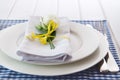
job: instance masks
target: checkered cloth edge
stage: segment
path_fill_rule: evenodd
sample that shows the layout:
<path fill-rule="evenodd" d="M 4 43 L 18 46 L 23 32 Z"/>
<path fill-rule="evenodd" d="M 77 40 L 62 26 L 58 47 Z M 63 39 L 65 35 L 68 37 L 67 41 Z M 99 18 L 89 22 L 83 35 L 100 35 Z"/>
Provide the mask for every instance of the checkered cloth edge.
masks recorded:
<path fill-rule="evenodd" d="M 30 75 L 17 72 L 10 70 L 2 66 L 0 66 L 0 80 L 120 80 L 120 72 L 114 73 L 100 73 L 97 67 L 97 65 L 94 66 L 86 70 L 79 72 L 67 75 L 59 76 L 51 76 L 53 77 L 46 76 L 42 76 Z M 109 29 L 109 27 L 106 20 L 97 20 L 99 21 L 85 20 L 80 21 L 78 20 L 73 20 L 71 21 L 83 24 L 89 24 L 91 25 L 96 29 L 104 34 L 106 33 L 107 35 L 108 40 L 109 44 L 110 51 L 111 51 L 119 67 L 120 67 L 120 61 L 117 54 L 116 50 L 114 46 L 114 43 L 113 43 Z M 27 22 L 29 20 L 0 20 L 0 30 L 5 29 L 3 28 L 11 27 L 11 25 L 15 25 L 15 24 Z"/>

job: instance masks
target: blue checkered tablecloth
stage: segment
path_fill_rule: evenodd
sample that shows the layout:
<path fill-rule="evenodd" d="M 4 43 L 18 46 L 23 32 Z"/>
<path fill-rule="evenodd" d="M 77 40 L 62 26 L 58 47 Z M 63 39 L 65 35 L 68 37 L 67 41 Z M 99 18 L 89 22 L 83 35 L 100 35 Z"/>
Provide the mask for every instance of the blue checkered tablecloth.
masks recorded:
<path fill-rule="evenodd" d="M 30 75 L 17 72 L 10 70 L 1 65 L 0 68 L 0 80 L 120 80 L 120 72 L 114 73 L 100 73 L 98 69 L 97 65 L 94 66 L 86 70 L 79 72 L 67 75 L 59 76 L 51 76 L 53 77 L 46 76 L 42 76 Z M 95 21 L 89 20 L 83 21 L 73 20 L 73 22 L 75 22 L 83 24 L 89 24 L 91 25 L 96 29 L 103 33 L 106 33 L 108 38 L 109 46 L 110 50 L 112 53 L 119 67 L 120 67 L 120 61 L 117 54 L 116 50 L 114 46 L 114 43 L 113 43 L 109 29 L 109 27 L 106 20 L 101 20 Z M 27 22 L 29 20 L 0 20 L 0 30 L 1 30 L 8 27 L 8 26 L 15 25 L 15 24 Z"/>

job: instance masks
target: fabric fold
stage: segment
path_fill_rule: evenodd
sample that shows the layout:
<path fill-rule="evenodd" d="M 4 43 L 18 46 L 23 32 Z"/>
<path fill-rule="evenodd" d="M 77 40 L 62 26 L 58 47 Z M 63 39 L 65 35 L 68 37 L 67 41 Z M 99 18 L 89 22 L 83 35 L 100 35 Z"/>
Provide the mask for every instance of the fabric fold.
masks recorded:
<path fill-rule="evenodd" d="M 59 26 L 57 30 L 56 31 L 56 37 L 53 41 L 54 45 L 55 45 L 55 49 L 50 49 L 50 47 L 47 43 L 47 45 L 42 45 L 44 44 L 39 43 L 39 41 L 35 40 L 37 41 L 32 41 L 28 40 L 25 36 L 24 38 L 20 45 L 19 46 L 16 53 L 17 53 L 18 56 L 22 57 L 22 61 L 27 62 L 36 63 L 40 64 L 38 63 L 63 63 L 70 60 L 71 58 L 71 54 L 70 39 L 70 26 L 67 26 L 68 22 L 68 20 L 63 18 L 61 19 L 59 19 Z M 37 16 L 34 16 L 30 17 L 30 18 L 28 22 L 28 25 L 26 26 L 25 35 L 26 36 L 32 32 L 38 33 L 38 32 L 35 27 L 37 25 L 40 23 L 40 18 L 42 18 Z"/>

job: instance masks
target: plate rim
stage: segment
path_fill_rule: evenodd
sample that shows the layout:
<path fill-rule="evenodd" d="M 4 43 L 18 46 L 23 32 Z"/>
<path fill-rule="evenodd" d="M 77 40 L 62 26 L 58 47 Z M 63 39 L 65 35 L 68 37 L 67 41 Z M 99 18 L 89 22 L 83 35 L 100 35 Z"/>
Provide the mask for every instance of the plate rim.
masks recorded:
<path fill-rule="evenodd" d="M 88 54 L 83 57 L 79 57 L 79 59 L 73 59 L 73 58 L 68 62 L 63 63 L 59 64 L 49 64 L 52 65 L 59 65 L 63 64 L 70 63 L 77 61 L 89 56 L 90 55 L 98 48 L 99 42 L 98 40 L 98 43 L 94 50 L 93 50 Z M 24 22 L 26 23 L 22 23 L 14 25 L 11 27 L 16 27 L 21 25 L 25 25 L 29 22 Z M 14 57 L 15 56 L 12 56 L 7 53 L 3 50 L 2 51 L 6 53 L 4 54 L 6 54 L 11 57 L 18 60 L 22 60 L 20 57 L 19 59 Z M 73 22 L 70 22 L 68 23 L 72 24 L 70 23 L 75 24 L 79 26 L 81 25 L 82 26 L 88 27 L 86 26 L 85 25 Z M 48 64 L 49 65 L 48 63 L 43 64 L 43 62 L 42 65 L 44 65 Z M 78 53 L 78 51 L 74 52 L 77 53 Z M 37 64 L 37 65 L 41 65 L 42 64 Z M 33 64 L 35 63 L 30 63 Z M 94 30 L 94 29 L 93 28 L 93 30 Z M 78 50 L 79 50 L 79 49 L 78 48 Z"/>
<path fill-rule="evenodd" d="M 105 57 L 106 54 L 107 54 L 107 52 L 103 54 L 102 52 L 103 56 L 99 60 L 94 59 L 96 61 L 92 65 L 90 65 L 85 68 L 81 70 L 80 68 L 73 71 L 73 70 L 65 73 L 65 72 L 64 73 L 59 73 L 59 74 L 57 73 L 57 74 L 50 74 L 50 73 L 46 73 L 46 74 L 45 73 L 42 73 L 41 74 L 40 73 L 38 74 L 37 72 L 30 72 L 28 71 L 27 73 L 24 68 L 24 70 L 21 70 L 20 68 L 18 68 L 19 66 L 18 66 L 19 64 L 21 65 L 20 63 L 24 64 L 23 63 L 25 64 L 29 64 L 29 63 L 20 62 L 20 61 L 11 58 L 5 54 L 6 53 L 0 52 L 0 55 L 1 55 L 1 53 L 2 53 L 2 55 L 4 54 L 4 56 L 6 56 L 8 60 L 10 59 L 16 61 L 14 63 L 18 62 L 17 67 L 16 67 L 16 64 L 15 65 L 10 65 L 8 61 L 6 61 L 6 63 L 2 61 L 2 63 L 1 62 L 0 63 L 3 66 L 14 71 L 16 71 L 21 73 L 25 73 L 25 74 L 31 74 L 31 75 L 39 75 L 39 76 L 61 76 L 61 75 L 68 75 L 73 73 L 76 73 L 76 72 L 83 71 L 83 70 L 87 69 L 95 65 L 95 64 L 97 64 L 98 62 L 101 61 L 103 57 Z M 71 65 L 75 63 L 78 63 L 79 61 L 78 62 L 70 63 Z M 5 60 L 6 58 L 4 57 L 4 59 L 3 60 Z M 37 65 L 37 66 L 40 66 L 40 65 Z M 32 65 L 31 63 L 30 65 Z M 94 53 L 97 54 L 97 53 Z M 0 60 L 2 60 L 0 59 Z M 81 64 L 81 65 L 83 65 Z M 23 65 L 23 66 L 25 66 Z M 101 53 L 100 53 L 101 54 Z M 3 57 L 3 56 L 2 56 Z M 8 58 L 9 58 L 9 59 Z M 12 63 L 13 64 L 13 63 Z M 15 68 L 16 67 L 16 68 Z M 35 68 L 35 67 L 34 67 Z M 17 69 L 16 69 L 17 68 Z M 75 68 L 74 68 L 75 69 Z M 20 70 L 19 70 L 20 69 Z M 79 70 L 80 69 L 80 70 Z"/>
<path fill-rule="evenodd" d="M 26 70 L 21 71 L 21 68 L 18 66 L 22 66 L 18 64 L 20 63 L 23 64 L 27 64 L 29 63 L 24 63 L 16 60 L 6 55 L 5 53 L 1 52 L 0 51 L 0 55 L 2 55 L 2 58 L 0 58 L 0 63 L 3 67 L 4 66 L 9 69 L 19 72 L 27 74 L 37 75 L 46 76 L 57 76 L 70 74 L 80 71 L 82 71 L 91 67 L 96 64 L 101 60 L 102 60 L 102 58 L 108 53 L 106 52 L 102 53 L 102 52 L 98 54 L 100 54 L 102 55 L 100 56 L 95 60 L 96 59 L 92 58 L 94 60 L 94 64 L 92 61 L 92 65 L 88 65 L 90 66 L 87 65 L 86 69 L 84 66 L 84 69 L 81 70 L 80 68 L 76 69 L 75 67 L 74 70 L 75 71 L 70 71 L 66 73 L 65 74 L 65 70 L 64 73 L 54 74 L 55 75 L 48 73 L 43 73 L 45 74 L 41 73 L 41 75 L 39 72 L 39 74 L 35 72 L 28 72 L 30 71 L 26 72 L 24 71 Z M 101 38 L 102 42 L 101 43 L 103 44 L 100 44 L 104 46 L 102 47 L 100 48 L 105 49 L 102 51 L 107 51 L 108 49 L 107 42 L 105 38 L 105 36 L 101 35 Z M 12 64 L 14 65 L 9 64 L 9 60 L 13 60 L 11 61 L 18 63 L 16 64 Z M 70 65 L 73 65 L 75 63 L 70 63 Z M 77 62 L 75 62 L 77 65 L 78 66 Z M 38 67 L 41 65 L 37 65 Z M 6 59 L 6 64 L 5 62 Z M 31 65 L 33 64 L 28 64 Z M 18 68 L 17 70 L 15 69 Z M 95 53 L 97 54 L 99 53 Z M 17 64 L 17 68 L 16 66 Z"/>

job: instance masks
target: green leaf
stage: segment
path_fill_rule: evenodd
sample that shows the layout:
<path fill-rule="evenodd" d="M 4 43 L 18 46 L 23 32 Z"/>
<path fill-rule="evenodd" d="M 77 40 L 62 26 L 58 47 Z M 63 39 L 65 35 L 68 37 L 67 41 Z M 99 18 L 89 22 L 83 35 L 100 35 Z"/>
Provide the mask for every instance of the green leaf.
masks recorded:
<path fill-rule="evenodd" d="M 42 26 L 41 25 L 37 25 L 36 28 L 37 30 L 41 30 L 42 28 Z"/>
<path fill-rule="evenodd" d="M 41 25 L 44 30 L 48 30 L 47 26 L 43 23 Z"/>
<path fill-rule="evenodd" d="M 37 35 L 42 34 L 46 34 L 48 31 L 48 25 L 43 23 L 43 18 L 40 19 L 42 20 L 39 25 L 36 26 L 36 29 L 41 33 L 35 34 Z M 53 43 L 51 42 L 53 41 L 56 35 L 56 31 L 55 31 L 50 34 L 48 35 L 53 36 L 55 36 L 53 37 L 49 37 L 48 36 L 47 41 L 49 44 L 51 49 L 54 49 L 55 47 Z M 52 27 L 50 25 L 50 30 L 52 30 Z"/>
<path fill-rule="evenodd" d="M 51 40 L 50 39 L 49 37 L 48 41 L 51 49 L 54 49 L 55 47 Z"/>
<path fill-rule="evenodd" d="M 55 37 L 49 37 L 47 40 L 47 41 L 49 44 L 52 50 L 53 49 L 55 48 L 55 47 L 53 43 L 52 44 L 52 39 L 53 41 Z M 56 36 L 56 32 L 55 30 L 52 34 L 51 32 L 51 36 Z"/>
<path fill-rule="evenodd" d="M 51 36 L 56 36 L 56 31 L 55 31 L 51 33 Z M 55 37 L 50 37 L 51 42 L 53 40 L 54 40 Z"/>
<path fill-rule="evenodd" d="M 47 30 L 43 29 L 44 28 L 40 25 L 37 25 L 36 28 L 39 32 L 43 34 L 47 33 Z"/>

